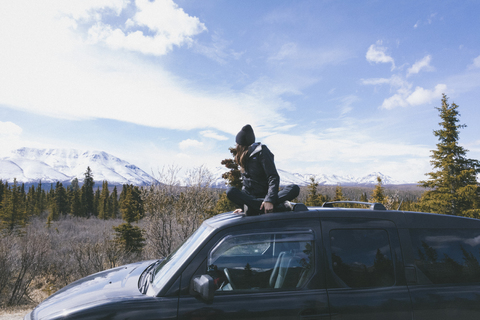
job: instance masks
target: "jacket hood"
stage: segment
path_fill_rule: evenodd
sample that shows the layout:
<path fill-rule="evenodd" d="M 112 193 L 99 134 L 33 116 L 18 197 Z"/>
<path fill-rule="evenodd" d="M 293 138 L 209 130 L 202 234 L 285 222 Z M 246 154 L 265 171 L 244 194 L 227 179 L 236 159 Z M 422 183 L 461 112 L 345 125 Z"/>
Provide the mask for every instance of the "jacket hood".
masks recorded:
<path fill-rule="evenodd" d="M 138 288 L 138 284 L 139 278 L 142 273 L 153 261 L 143 261 L 107 270 L 85 277 L 70 284 L 58 291 L 38 305 L 32 312 L 34 316 L 33 319 L 50 319 L 61 314 L 67 314 L 84 306 L 91 306 L 106 303 L 126 297 L 142 296 Z"/>
<path fill-rule="evenodd" d="M 258 142 L 253 144 L 249 147 L 249 157 L 251 157 L 256 154 L 262 151 L 262 147 L 263 147 L 262 143 Z"/>

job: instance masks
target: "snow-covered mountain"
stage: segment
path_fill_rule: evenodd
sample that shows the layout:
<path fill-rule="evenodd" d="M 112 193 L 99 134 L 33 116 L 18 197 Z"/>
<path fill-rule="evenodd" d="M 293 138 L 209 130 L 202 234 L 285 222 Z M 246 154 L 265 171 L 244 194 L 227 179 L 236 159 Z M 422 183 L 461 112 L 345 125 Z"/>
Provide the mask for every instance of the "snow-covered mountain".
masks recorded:
<path fill-rule="evenodd" d="M 47 183 L 59 181 L 62 182 L 69 182 L 76 177 L 82 183 L 87 167 L 90 167 L 95 181 L 101 181 L 105 180 L 112 184 L 125 184 L 144 185 L 152 182 L 154 178 L 136 166 L 107 153 L 100 151 L 81 151 L 73 149 L 46 149 L 23 148 L 12 151 L 10 156 L 0 159 L 0 179 L 12 182 L 15 177 L 19 183 L 36 183 L 40 181 Z"/>
<path fill-rule="evenodd" d="M 126 184 L 141 185 L 151 184 L 154 178 L 136 166 L 107 153 L 100 151 L 81 151 L 73 149 L 44 149 L 23 148 L 12 151 L 10 156 L 0 159 L 0 180 L 12 182 L 15 177 L 19 183 L 50 183 L 58 181 L 62 182 L 69 182 L 76 177 L 82 183 L 87 166 L 91 168 L 95 182 L 106 180 L 112 185 Z M 381 178 L 384 185 L 412 184 L 411 182 L 399 181 L 395 180 L 390 177 L 379 172 L 375 172 L 363 177 L 344 176 L 321 174 L 306 174 L 292 173 L 279 169 L 281 185 L 294 184 L 305 186 L 311 183 L 310 177 L 314 177 L 320 185 L 335 185 L 339 184 L 343 186 L 364 185 L 377 185 L 377 175 Z M 228 170 L 223 167 L 218 167 L 212 173 L 214 180 L 212 187 L 226 188 L 225 180 L 220 176 Z"/>
<path fill-rule="evenodd" d="M 377 185 L 377 177 L 381 177 L 383 185 L 392 185 L 413 184 L 413 182 L 399 181 L 392 178 L 379 172 L 374 172 L 363 177 L 357 178 L 349 175 L 345 176 L 321 174 L 309 174 L 291 173 L 277 168 L 277 170 L 280 176 L 280 185 L 296 184 L 300 186 L 308 186 L 311 182 L 311 177 L 315 178 L 319 185 L 340 185 L 344 186 L 367 185 Z M 222 173 L 226 172 L 227 169 L 218 167 L 213 174 L 216 179 L 213 184 L 216 187 L 221 188 L 225 188 L 225 180 L 221 178 Z"/>

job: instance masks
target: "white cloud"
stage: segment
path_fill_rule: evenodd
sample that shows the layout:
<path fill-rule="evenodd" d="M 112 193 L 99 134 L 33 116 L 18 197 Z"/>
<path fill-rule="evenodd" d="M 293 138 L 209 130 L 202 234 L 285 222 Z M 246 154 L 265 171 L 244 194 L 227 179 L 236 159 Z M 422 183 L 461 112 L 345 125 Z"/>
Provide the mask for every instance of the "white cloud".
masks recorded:
<path fill-rule="evenodd" d="M 71 17 L 78 18 L 78 24 L 90 19 L 98 21 L 98 17 L 92 18 L 92 12 L 107 12 L 106 7 L 116 14 L 123 8 L 125 2 L 102 0 L 98 5 L 93 1 L 75 5 L 71 14 L 66 16 L 68 7 L 61 0 L 48 2 L 38 1 L 11 1 L 8 6 L 2 6 L 0 24 L 0 71 L 0 103 L 30 112 L 71 119 L 103 118 L 129 122 L 146 126 L 185 130 L 210 128 L 233 134 L 246 123 L 254 125 L 266 123 L 271 127 L 285 124 L 286 120 L 278 111 L 290 106 L 279 96 L 287 92 L 299 93 L 293 88 L 269 84 L 268 88 L 255 82 L 243 91 L 226 88 L 214 88 L 208 92 L 192 88 L 189 82 L 174 76 L 150 59 L 101 46 L 85 43 L 82 27 L 73 30 Z M 141 9 L 132 21 L 137 25 L 144 25 L 158 34 L 161 28 L 167 28 L 170 35 L 179 43 L 195 33 L 199 25 L 184 12 L 171 2 L 162 2 L 163 6 L 170 5 L 164 10 L 173 14 L 162 22 L 155 21 L 155 13 L 162 20 L 161 4 L 156 2 L 140 1 Z M 139 41 L 156 41 L 142 39 L 148 36 L 138 36 Z M 165 21 L 170 21 L 174 26 L 165 27 Z M 180 21 L 172 22 L 176 16 Z"/>
<path fill-rule="evenodd" d="M 9 121 L 5 122 L 0 121 L 0 157 L 4 157 L 8 155 L 10 151 L 18 148 L 22 146 L 21 141 L 21 135 L 23 131 L 21 127 L 14 123 Z"/>
<path fill-rule="evenodd" d="M 429 158 L 430 148 L 425 146 L 406 143 L 399 141 L 381 141 L 378 136 L 370 136 L 378 133 L 375 129 L 371 132 L 361 125 L 349 125 L 345 127 L 333 130 L 320 132 L 306 132 L 298 135 L 290 134 L 278 134 L 270 136 L 263 141 L 275 155 L 277 168 L 295 172 L 317 174 L 351 174 L 358 177 L 376 171 L 381 171 L 399 180 L 418 181 L 429 166 Z M 295 163 L 299 167 L 290 168 L 291 163 Z M 341 161 L 341 170 L 338 164 Z"/>
<path fill-rule="evenodd" d="M 385 53 L 387 49 L 387 48 L 381 46 L 381 42 L 377 42 L 377 44 L 372 44 L 369 48 L 366 54 L 366 57 L 367 61 L 371 62 L 380 63 L 391 63 L 392 65 L 391 70 L 395 69 L 395 63 L 393 58 Z"/>
<path fill-rule="evenodd" d="M 0 136 L 3 137 L 17 136 L 21 134 L 23 130 L 22 129 L 22 128 L 15 124 L 11 122 L 4 122 L 0 121 Z"/>
<path fill-rule="evenodd" d="M 124 30 L 119 28 L 115 28 L 103 22 L 99 22 L 92 27 L 88 32 L 91 43 L 103 42 L 113 49 L 124 49 L 141 52 L 145 54 L 159 55 L 163 55 L 172 49 L 173 46 L 179 46 L 193 42 L 192 37 L 206 30 L 205 25 L 199 21 L 198 17 L 192 17 L 187 14 L 171 0 L 158 0 L 153 2 L 146 0 L 135 0 L 137 11 L 133 17 L 126 22 Z M 146 34 L 138 28 L 146 28 L 154 35 Z"/>
<path fill-rule="evenodd" d="M 446 92 L 447 88 L 446 84 L 437 84 L 434 90 L 428 90 L 420 87 L 416 87 L 415 91 L 406 98 L 406 102 L 413 106 L 425 104 L 429 103 L 436 99 L 441 98 L 442 94 Z"/>
<path fill-rule="evenodd" d="M 222 141 L 227 140 L 229 139 L 226 136 L 222 135 L 219 134 L 211 130 L 204 130 L 206 131 L 201 131 L 200 134 L 205 137 L 210 138 L 211 138 Z"/>
<path fill-rule="evenodd" d="M 430 55 L 426 55 L 422 60 L 416 61 L 414 65 L 410 68 L 407 71 L 407 77 L 413 74 L 417 74 L 423 69 L 427 71 L 434 71 L 435 69 L 434 67 L 430 66 L 431 58 L 431 56 Z"/>
<path fill-rule="evenodd" d="M 295 57 L 298 53 L 297 45 L 294 43 L 285 43 L 281 48 L 277 54 L 269 58 L 269 60 L 279 60 L 277 61 L 283 60 L 287 58 Z"/>
<path fill-rule="evenodd" d="M 189 139 L 185 139 L 187 140 L 184 140 L 179 143 L 179 147 L 181 150 L 185 150 L 191 148 L 202 148 L 204 144 L 201 142 L 197 140 Z"/>
<path fill-rule="evenodd" d="M 470 66 L 469 64 L 469 69 L 473 69 L 480 68 L 480 56 L 477 57 L 473 59 L 473 62 Z"/>

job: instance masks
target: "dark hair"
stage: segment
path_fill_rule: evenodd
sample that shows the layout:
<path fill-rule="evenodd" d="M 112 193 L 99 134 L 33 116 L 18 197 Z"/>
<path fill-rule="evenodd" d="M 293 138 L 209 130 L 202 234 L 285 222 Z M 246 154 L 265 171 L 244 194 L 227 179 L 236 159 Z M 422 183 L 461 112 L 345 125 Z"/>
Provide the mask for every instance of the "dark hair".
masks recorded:
<path fill-rule="evenodd" d="M 247 157 L 248 150 L 249 146 L 248 146 L 237 144 L 236 149 L 235 161 L 236 161 L 238 165 L 240 165 L 242 173 L 244 171 L 245 165 L 248 158 Z"/>

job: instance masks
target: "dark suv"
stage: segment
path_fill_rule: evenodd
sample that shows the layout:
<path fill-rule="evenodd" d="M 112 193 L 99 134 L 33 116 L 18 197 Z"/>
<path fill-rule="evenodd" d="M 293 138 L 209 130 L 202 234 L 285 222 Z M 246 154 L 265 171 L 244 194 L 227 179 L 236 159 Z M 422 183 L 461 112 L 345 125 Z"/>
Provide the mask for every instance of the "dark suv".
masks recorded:
<path fill-rule="evenodd" d="M 370 209 L 333 208 L 330 202 L 322 208 L 308 208 L 297 204 L 296 211 L 248 217 L 230 213 L 222 214 L 208 220 L 175 252 L 163 260 L 141 262 L 101 272 L 75 282 L 62 289 L 37 306 L 25 319 L 318 319 L 453 319 L 457 320 L 480 319 L 480 220 L 443 215 L 385 210 L 383 206 L 374 203 Z"/>

